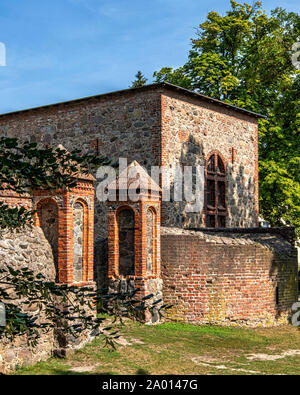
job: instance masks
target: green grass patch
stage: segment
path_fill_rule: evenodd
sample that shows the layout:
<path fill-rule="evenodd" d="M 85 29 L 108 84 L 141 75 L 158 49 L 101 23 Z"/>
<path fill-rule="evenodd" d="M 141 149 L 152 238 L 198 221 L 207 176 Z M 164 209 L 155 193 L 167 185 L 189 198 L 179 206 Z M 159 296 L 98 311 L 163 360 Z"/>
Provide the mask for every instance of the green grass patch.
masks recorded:
<path fill-rule="evenodd" d="M 233 327 L 209 326 L 210 325 L 196 326 L 188 324 L 170 322 L 153 326 L 145 325 L 128 321 L 125 325 L 119 327 L 124 337 L 131 345 L 117 346 L 117 350 L 113 351 L 103 347 L 103 342 L 101 338 L 97 339 L 64 359 L 52 358 L 45 362 L 41 362 L 33 366 L 19 369 L 16 374 L 110 374 L 128 374 L 132 375 L 145 374 L 232 374 L 236 375 L 245 374 L 300 374 L 300 355 L 287 356 L 276 360 L 268 360 L 268 356 L 279 355 L 288 350 L 300 350 L 300 331 L 292 326 L 264 329 L 253 329 Z M 249 360 L 249 354 L 266 354 L 265 360 Z"/>

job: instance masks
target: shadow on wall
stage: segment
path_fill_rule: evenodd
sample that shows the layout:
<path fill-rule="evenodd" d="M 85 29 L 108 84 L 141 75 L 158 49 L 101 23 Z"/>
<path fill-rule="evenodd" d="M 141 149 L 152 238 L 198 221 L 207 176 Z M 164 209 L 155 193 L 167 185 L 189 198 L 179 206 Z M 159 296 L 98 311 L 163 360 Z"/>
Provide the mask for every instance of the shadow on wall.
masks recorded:
<path fill-rule="evenodd" d="M 227 227 L 252 227 L 256 226 L 255 188 L 255 183 L 253 177 L 248 177 L 245 173 L 245 168 L 236 164 L 232 164 L 227 161 L 227 182 L 228 214 Z M 170 193 L 171 198 L 170 202 L 162 202 L 162 217 L 164 226 L 189 228 L 205 226 L 205 218 L 203 212 L 185 212 L 187 201 L 178 202 L 174 201 L 174 180 L 170 186 Z M 182 148 L 180 156 L 179 163 L 182 167 L 191 165 L 194 169 L 196 165 L 205 166 L 205 157 L 203 144 L 193 136 L 189 135 L 188 140 L 182 144 Z M 195 172 L 193 169 L 193 188 L 192 192 L 195 193 Z M 226 152 L 219 152 L 226 157 Z"/>
<path fill-rule="evenodd" d="M 257 214 L 255 204 L 255 183 L 253 177 L 246 177 L 244 166 L 239 166 L 235 171 L 235 165 L 231 164 L 227 166 L 227 176 L 228 184 L 227 188 L 229 220 L 228 227 L 255 227 Z"/>
<path fill-rule="evenodd" d="M 94 246 L 94 281 L 96 282 L 97 288 L 108 288 L 108 239 L 100 236 L 100 237 L 96 239 Z"/>
<path fill-rule="evenodd" d="M 170 202 L 162 202 L 162 225 L 172 227 L 199 227 L 202 223 L 202 213 L 192 212 L 194 213 L 186 213 L 185 209 L 187 202 L 185 201 L 183 187 L 182 190 L 182 195 L 183 201 L 174 201 L 174 187 L 175 189 L 174 181 L 172 181 L 170 187 Z M 192 135 L 189 135 L 188 140 L 182 144 L 182 147 L 178 164 L 183 168 L 185 166 L 193 166 L 193 186 L 192 193 L 195 193 L 196 178 L 195 169 L 196 165 L 205 166 L 205 160 L 203 144 Z"/>

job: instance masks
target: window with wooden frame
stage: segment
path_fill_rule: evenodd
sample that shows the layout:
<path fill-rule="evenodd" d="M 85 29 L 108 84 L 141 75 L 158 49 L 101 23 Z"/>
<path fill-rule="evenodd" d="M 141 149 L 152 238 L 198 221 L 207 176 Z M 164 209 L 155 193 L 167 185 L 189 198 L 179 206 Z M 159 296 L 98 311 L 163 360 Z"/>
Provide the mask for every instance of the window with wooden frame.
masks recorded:
<path fill-rule="evenodd" d="M 225 228 L 226 226 L 227 207 L 226 202 L 226 168 L 224 162 L 219 154 L 215 153 L 208 158 L 206 165 L 206 226 L 214 228 Z"/>

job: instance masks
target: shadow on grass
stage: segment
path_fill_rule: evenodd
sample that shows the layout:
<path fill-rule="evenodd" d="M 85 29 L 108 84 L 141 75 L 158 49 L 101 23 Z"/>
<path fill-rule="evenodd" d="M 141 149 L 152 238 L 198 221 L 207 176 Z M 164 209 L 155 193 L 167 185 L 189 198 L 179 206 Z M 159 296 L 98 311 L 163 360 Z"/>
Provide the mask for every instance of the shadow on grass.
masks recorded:
<path fill-rule="evenodd" d="M 94 376 L 111 375 L 115 375 L 114 373 L 110 372 L 104 372 L 100 373 L 94 372 L 76 372 L 68 370 L 53 369 L 52 372 L 55 375 L 63 375 L 70 376 L 68 375 L 74 376 L 72 375 L 79 376 L 83 375 L 83 376 L 87 375 Z"/>
<path fill-rule="evenodd" d="M 136 375 L 149 375 L 149 372 L 145 371 L 147 370 L 142 369 L 138 369 L 136 372 Z"/>
<path fill-rule="evenodd" d="M 53 369 L 52 372 L 52 374 L 57 375 L 63 375 L 70 376 L 68 375 L 74 376 L 72 375 L 79 376 L 77 375 L 82 376 L 88 375 L 93 376 L 106 376 L 104 375 L 114 376 L 118 374 L 111 372 L 104 372 L 100 373 L 96 372 L 74 372 L 69 370 L 57 369 Z M 136 375 L 150 375 L 148 374 L 150 373 L 143 369 L 138 369 L 135 374 Z"/>

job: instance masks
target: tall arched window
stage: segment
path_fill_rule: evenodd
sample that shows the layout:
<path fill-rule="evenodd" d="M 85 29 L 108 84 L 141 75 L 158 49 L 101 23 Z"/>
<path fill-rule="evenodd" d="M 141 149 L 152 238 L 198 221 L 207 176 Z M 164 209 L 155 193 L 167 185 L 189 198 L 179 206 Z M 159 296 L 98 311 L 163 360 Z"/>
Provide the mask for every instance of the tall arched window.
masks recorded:
<path fill-rule="evenodd" d="M 222 228 L 226 227 L 226 217 L 227 213 L 226 200 L 226 170 L 225 165 L 220 155 L 215 153 L 208 158 L 206 166 L 206 226 L 215 228 L 219 227 Z"/>

